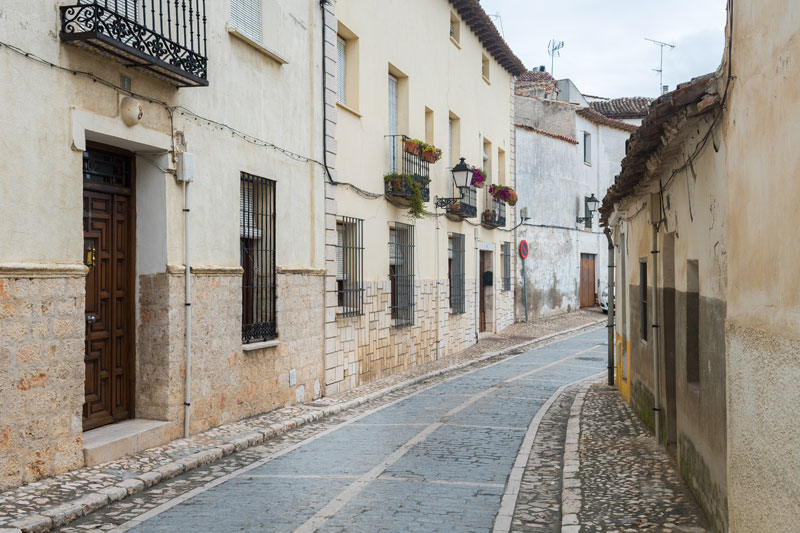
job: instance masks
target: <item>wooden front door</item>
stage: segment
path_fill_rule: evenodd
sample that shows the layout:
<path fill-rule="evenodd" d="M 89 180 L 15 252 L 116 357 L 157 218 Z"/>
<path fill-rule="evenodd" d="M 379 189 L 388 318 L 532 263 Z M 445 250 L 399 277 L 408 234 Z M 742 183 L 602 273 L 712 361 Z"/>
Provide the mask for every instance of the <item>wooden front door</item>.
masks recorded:
<path fill-rule="evenodd" d="M 86 278 L 85 327 L 85 401 L 83 408 L 83 429 L 87 430 L 128 418 L 133 417 L 133 323 L 132 290 L 134 269 L 133 172 L 133 159 L 129 154 L 90 148 L 83 156 L 83 198 L 84 262 L 90 267 Z"/>
<path fill-rule="evenodd" d="M 593 307 L 595 304 L 595 256 L 590 254 L 581 254 L 580 273 L 580 292 L 579 299 L 581 308 L 588 307 Z"/>

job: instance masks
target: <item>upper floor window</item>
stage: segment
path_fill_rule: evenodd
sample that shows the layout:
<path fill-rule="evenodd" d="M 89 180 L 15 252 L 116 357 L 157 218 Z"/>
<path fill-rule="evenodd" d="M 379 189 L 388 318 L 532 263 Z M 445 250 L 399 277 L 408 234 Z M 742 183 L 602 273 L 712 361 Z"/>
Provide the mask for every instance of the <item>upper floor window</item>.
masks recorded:
<path fill-rule="evenodd" d="M 231 18 L 231 24 L 240 33 L 258 43 L 262 42 L 263 33 L 262 28 L 262 0 L 230 0 Z"/>
<path fill-rule="evenodd" d="M 591 150 L 591 136 L 588 132 L 584 132 L 584 141 L 583 145 L 584 151 L 584 161 L 587 165 L 592 163 Z"/>
<path fill-rule="evenodd" d="M 486 54 L 482 54 L 482 76 L 484 80 L 488 83 L 490 82 L 490 59 Z"/>
<path fill-rule="evenodd" d="M 337 36 L 337 78 L 338 84 L 337 99 L 339 103 L 347 105 L 346 93 L 347 95 L 347 44 L 344 38 Z"/>
<path fill-rule="evenodd" d="M 457 15 L 453 12 L 451 12 L 450 17 L 450 37 L 454 44 L 459 45 L 460 43 L 460 21 Z"/>

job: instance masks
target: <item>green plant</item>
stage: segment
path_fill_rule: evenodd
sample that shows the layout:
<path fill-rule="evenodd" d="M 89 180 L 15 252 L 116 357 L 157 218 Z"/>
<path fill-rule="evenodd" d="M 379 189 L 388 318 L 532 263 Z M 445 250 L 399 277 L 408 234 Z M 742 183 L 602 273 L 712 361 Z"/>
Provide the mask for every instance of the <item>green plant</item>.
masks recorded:
<path fill-rule="evenodd" d="M 392 192 L 396 193 L 400 193 L 404 190 L 409 191 L 409 216 L 412 218 L 420 218 L 424 217 L 424 205 L 421 187 L 429 184 L 430 180 L 429 178 L 418 176 L 414 177 L 408 174 L 396 173 L 391 173 L 384 176 L 384 183 L 391 183 Z"/>

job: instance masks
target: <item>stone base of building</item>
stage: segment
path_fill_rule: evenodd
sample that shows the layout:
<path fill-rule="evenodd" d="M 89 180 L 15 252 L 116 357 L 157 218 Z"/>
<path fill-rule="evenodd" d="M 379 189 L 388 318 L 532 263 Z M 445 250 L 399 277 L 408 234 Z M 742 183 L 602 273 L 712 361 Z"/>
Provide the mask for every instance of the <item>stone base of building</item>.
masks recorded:
<path fill-rule="evenodd" d="M 74 277 L 33 278 L 0 278 L 0 402 L 0 490 L 64 472 L 82 465 L 82 408 L 84 401 L 84 279 L 82 275 Z"/>

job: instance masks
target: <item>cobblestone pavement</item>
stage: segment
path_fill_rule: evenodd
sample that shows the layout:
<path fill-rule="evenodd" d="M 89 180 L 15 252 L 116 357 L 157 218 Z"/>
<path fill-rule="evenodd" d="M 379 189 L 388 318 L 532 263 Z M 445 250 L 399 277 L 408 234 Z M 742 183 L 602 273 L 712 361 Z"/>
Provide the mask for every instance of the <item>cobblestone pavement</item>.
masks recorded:
<path fill-rule="evenodd" d="M 600 328 L 502 359 L 489 360 L 446 376 L 438 376 L 384 396 L 369 403 L 294 430 L 161 483 L 69 524 L 61 530 L 67 532 L 114 529 L 144 531 L 238 531 L 242 530 L 301 531 L 483 531 L 492 529 L 520 446 L 538 409 L 562 386 L 601 372 L 605 363 L 605 330 Z"/>
<path fill-rule="evenodd" d="M 580 438 L 579 442 L 580 466 L 579 472 L 581 503 L 578 519 L 580 532 L 618 531 L 701 532 L 707 530 L 707 523 L 692 496 L 682 483 L 675 464 L 662 447 L 656 444 L 651 434 L 620 396 L 617 390 L 602 383 L 595 383 L 586 392 L 580 419 Z"/>
<path fill-rule="evenodd" d="M 80 469 L 0 493 L 0 529 L 10 527 L 26 530 L 42 530 L 61 525 L 107 504 L 138 493 L 148 487 L 226 456 L 274 439 L 288 431 L 324 417 L 337 417 L 339 413 L 379 399 L 389 401 L 421 381 L 456 371 L 474 363 L 487 364 L 501 356 L 504 351 L 519 351 L 523 345 L 562 338 L 577 329 L 590 327 L 603 318 L 601 314 L 590 311 L 581 311 L 550 319 L 515 325 L 501 333 L 483 339 L 477 344 L 453 356 L 382 379 L 342 394 L 276 410 L 268 413 L 216 428 L 200 434 L 94 467 Z M 294 434 L 302 436 L 303 431 Z"/>

